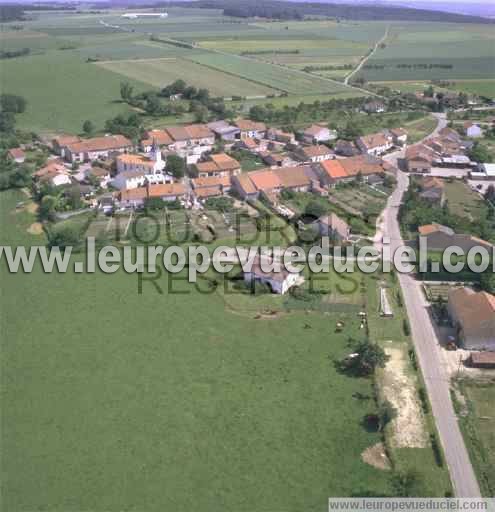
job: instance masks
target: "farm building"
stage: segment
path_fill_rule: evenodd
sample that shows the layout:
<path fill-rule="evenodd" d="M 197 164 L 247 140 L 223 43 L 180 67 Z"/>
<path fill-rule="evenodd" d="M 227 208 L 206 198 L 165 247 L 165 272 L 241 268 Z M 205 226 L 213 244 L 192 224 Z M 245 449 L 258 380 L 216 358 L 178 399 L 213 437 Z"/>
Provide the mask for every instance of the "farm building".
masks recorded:
<path fill-rule="evenodd" d="M 480 180 L 495 180 L 495 164 L 486 163 L 484 164 L 479 164 L 475 170 L 470 172 L 471 179 Z"/>
<path fill-rule="evenodd" d="M 463 347 L 469 350 L 476 350 L 495 351 L 495 296 L 484 292 L 475 292 L 468 288 L 463 287 L 450 290 L 448 296 L 448 311 L 459 338 L 459 340 Z"/>
<path fill-rule="evenodd" d="M 294 133 L 286 132 L 282 130 L 274 128 L 269 128 L 266 134 L 267 139 L 285 144 L 295 144 L 296 142 Z"/>
<path fill-rule="evenodd" d="M 264 265 L 269 265 L 269 261 L 265 262 L 259 257 L 257 257 L 254 262 L 250 270 L 244 272 L 244 280 L 246 284 L 255 285 L 259 283 L 268 285 L 273 293 L 284 294 L 289 291 L 292 287 L 300 285 L 304 280 L 300 273 L 292 273 L 283 268 L 279 271 L 271 270 L 262 270 L 268 267 Z"/>
<path fill-rule="evenodd" d="M 403 146 L 407 143 L 408 135 L 407 131 L 402 128 L 394 128 L 389 130 L 392 137 L 393 143 L 397 146 Z"/>
<path fill-rule="evenodd" d="M 233 142 L 240 138 L 241 131 L 238 127 L 229 124 L 223 120 L 212 122 L 207 124 L 208 128 L 215 134 L 217 138 L 226 142 Z"/>
<path fill-rule="evenodd" d="M 469 357 L 468 362 L 470 366 L 483 369 L 495 369 L 495 352 L 482 351 L 480 352 L 472 352 Z"/>

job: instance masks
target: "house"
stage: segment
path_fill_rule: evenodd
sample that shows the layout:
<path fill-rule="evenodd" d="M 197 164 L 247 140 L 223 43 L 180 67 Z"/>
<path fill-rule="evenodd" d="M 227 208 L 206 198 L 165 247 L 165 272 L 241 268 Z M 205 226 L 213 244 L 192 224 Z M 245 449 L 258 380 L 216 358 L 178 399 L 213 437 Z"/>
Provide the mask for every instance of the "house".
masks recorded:
<path fill-rule="evenodd" d="M 212 197 L 220 196 L 229 191 L 231 187 L 231 181 L 229 176 L 207 176 L 209 177 L 204 177 L 192 179 L 191 181 L 194 193 L 197 199 L 205 199 Z"/>
<path fill-rule="evenodd" d="M 446 198 L 445 191 L 445 185 L 443 181 L 435 177 L 427 177 L 420 182 L 420 186 L 421 190 L 419 194 L 420 198 L 434 205 L 443 206 Z"/>
<path fill-rule="evenodd" d="M 79 136 L 69 135 L 61 135 L 52 139 L 52 146 L 55 153 L 65 159 L 65 147 L 71 144 L 82 142 L 82 140 Z"/>
<path fill-rule="evenodd" d="M 258 153 L 264 151 L 266 151 L 267 147 L 267 141 L 257 139 L 249 137 L 245 137 L 239 141 L 234 144 L 235 149 L 241 149 L 249 151 L 254 153 Z"/>
<path fill-rule="evenodd" d="M 152 151 L 154 144 L 160 148 L 164 148 L 168 149 L 174 142 L 169 134 L 166 130 L 152 129 L 154 130 L 149 130 L 144 133 L 144 137 L 140 144 L 142 150 L 146 153 Z"/>
<path fill-rule="evenodd" d="M 194 165 L 198 175 L 198 177 L 217 176 L 231 176 L 241 173 L 241 168 L 240 163 L 235 159 L 224 153 L 216 154 L 209 155 L 208 160 L 204 162 L 199 162 Z"/>
<path fill-rule="evenodd" d="M 398 127 L 400 128 L 393 128 L 389 130 L 390 134 L 391 134 L 393 143 L 397 146 L 404 146 L 407 142 L 408 135 L 407 131 L 402 128 Z"/>
<path fill-rule="evenodd" d="M 376 156 L 380 155 L 384 153 L 393 147 L 392 137 L 387 135 L 382 132 L 377 133 L 364 136 L 358 138 L 356 142 L 358 147 L 362 152 L 367 154 Z"/>
<path fill-rule="evenodd" d="M 313 124 L 301 132 L 300 134 L 302 141 L 308 144 L 318 144 L 319 142 L 323 142 L 337 139 L 337 133 L 333 130 L 331 130 L 327 127 L 323 125 L 317 124 Z"/>
<path fill-rule="evenodd" d="M 118 155 L 116 159 L 117 171 L 119 173 L 126 171 L 137 171 L 149 174 L 153 174 L 162 173 L 165 167 L 165 162 L 162 158 L 161 150 L 154 142 L 148 157 L 138 154 L 124 154 Z"/>
<path fill-rule="evenodd" d="M 276 175 L 280 182 L 282 189 L 287 189 L 299 192 L 305 192 L 311 189 L 313 181 L 317 181 L 317 178 L 312 170 L 310 166 L 295 166 L 291 167 L 286 167 L 274 170 L 273 173 Z"/>
<path fill-rule="evenodd" d="M 478 164 L 475 170 L 470 172 L 470 178 L 474 180 L 495 180 L 495 164 L 488 164 Z"/>
<path fill-rule="evenodd" d="M 285 167 L 290 166 L 295 164 L 294 160 L 290 156 L 285 153 L 274 153 L 266 151 L 267 152 L 260 152 L 260 156 L 265 164 L 272 168 Z"/>
<path fill-rule="evenodd" d="M 354 142 L 340 139 L 335 144 L 335 153 L 341 156 L 351 157 L 356 155 L 360 153 L 360 152 Z"/>
<path fill-rule="evenodd" d="M 111 177 L 109 170 L 102 167 L 91 167 L 90 169 L 86 170 L 85 174 L 85 178 L 86 182 L 93 183 L 97 183 L 102 188 L 107 188 L 109 182 Z"/>
<path fill-rule="evenodd" d="M 324 237 L 328 237 L 333 240 L 339 242 L 348 240 L 350 235 L 350 228 L 348 224 L 342 219 L 332 212 L 331 214 L 320 217 L 315 223 L 318 228 L 320 236 Z"/>
<path fill-rule="evenodd" d="M 208 128 L 214 133 L 217 138 L 226 142 L 234 142 L 240 138 L 241 131 L 238 127 L 229 124 L 223 120 L 212 122 L 207 124 Z"/>
<path fill-rule="evenodd" d="M 422 144 L 418 144 L 413 146 L 408 147 L 405 154 L 405 167 L 408 172 L 413 173 L 419 173 L 423 174 L 431 172 L 434 156 L 433 150 Z"/>
<path fill-rule="evenodd" d="M 80 162 L 91 161 L 103 156 L 106 157 L 114 153 L 123 153 L 131 150 L 133 146 L 132 141 L 121 135 L 106 135 L 108 136 L 97 137 L 73 143 L 69 143 L 62 147 L 63 157 L 70 162 Z"/>
<path fill-rule="evenodd" d="M 184 198 L 186 193 L 184 185 L 180 183 L 171 183 L 167 184 L 158 184 L 121 191 L 116 194 L 117 199 L 121 207 L 128 208 L 137 208 L 143 206 L 146 199 L 157 198 L 161 199 L 164 201 L 173 201 Z"/>
<path fill-rule="evenodd" d="M 299 159 L 301 161 L 305 163 L 315 163 L 320 162 L 334 158 L 334 153 L 331 149 L 324 145 L 310 145 L 308 146 L 302 146 L 297 150 L 296 155 Z"/>
<path fill-rule="evenodd" d="M 173 177 L 169 175 L 160 173 L 148 173 L 145 171 L 136 169 L 134 170 L 122 171 L 113 178 L 111 182 L 112 186 L 120 190 L 129 190 L 145 186 L 147 184 L 154 185 L 174 182 L 173 181 Z"/>
<path fill-rule="evenodd" d="M 259 192 L 249 176 L 250 173 L 243 173 L 238 175 L 237 175 L 232 178 L 232 185 L 234 189 L 241 198 L 245 200 L 249 199 L 253 199 L 258 198 Z"/>
<path fill-rule="evenodd" d="M 304 280 L 299 272 L 297 273 L 291 273 L 281 265 L 282 268 L 278 272 L 274 270 L 263 270 L 262 267 L 267 268 L 259 255 L 254 261 L 250 269 L 244 272 L 244 279 L 245 283 L 254 286 L 259 283 L 268 285 L 273 293 L 284 294 L 293 287 L 301 284 Z M 269 260 L 265 264 L 270 265 Z"/>
<path fill-rule="evenodd" d="M 367 113 L 381 113 L 385 112 L 386 108 L 384 103 L 379 101 L 371 100 L 373 101 L 369 101 L 363 106 L 363 110 Z"/>
<path fill-rule="evenodd" d="M 347 173 L 342 164 L 342 160 L 328 160 L 320 163 L 318 170 L 320 174 L 321 179 L 321 183 L 323 187 L 335 187 L 337 184 L 351 181 L 353 178 Z"/>
<path fill-rule="evenodd" d="M 250 138 L 254 138 L 261 139 L 265 137 L 266 131 L 266 127 L 265 123 L 252 121 L 248 119 L 237 119 L 234 123 L 236 127 L 240 130 L 240 139 Z"/>
<path fill-rule="evenodd" d="M 341 159 L 340 162 L 347 174 L 351 178 L 356 178 L 360 177 L 363 181 L 368 182 L 374 178 L 382 178 L 385 171 L 384 164 L 381 160 L 369 155 L 357 155 L 357 156 Z"/>
<path fill-rule="evenodd" d="M 431 224 L 418 227 L 418 232 L 420 236 L 426 239 L 428 250 L 435 251 L 443 251 L 450 247 L 455 246 L 459 247 L 465 252 L 467 252 L 474 247 L 482 247 L 491 252 L 494 247 L 491 243 L 467 234 L 458 234 L 452 229 L 446 226 L 435 223 Z"/>
<path fill-rule="evenodd" d="M 242 199 L 257 198 L 261 193 L 268 197 L 275 197 L 282 189 L 288 189 L 296 191 L 307 191 L 312 188 L 313 182 L 317 183 L 317 177 L 309 166 L 295 166 L 273 169 L 263 169 L 242 174 L 234 177 L 233 182 L 233 186 Z"/>
<path fill-rule="evenodd" d="M 446 141 L 452 142 L 457 144 L 461 144 L 462 142 L 462 138 L 459 133 L 455 130 L 451 128 L 447 127 L 443 127 L 438 133 L 439 137 L 440 138 Z"/>
<path fill-rule="evenodd" d="M 466 121 L 463 125 L 464 132 L 467 137 L 473 138 L 477 138 L 482 137 L 483 133 L 479 125 L 476 124 L 469 121 Z"/>
<path fill-rule="evenodd" d="M 19 163 L 23 163 L 27 157 L 22 149 L 18 147 L 19 148 L 13 148 L 8 150 L 8 155 L 14 162 Z"/>
<path fill-rule="evenodd" d="M 361 177 L 362 180 L 367 182 L 374 177 L 382 177 L 385 172 L 383 165 L 380 161 L 367 155 L 356 155 L 358 156 L 334 160 L 330 160 L 319 163 L 318 171 L 320 175 L 322 187 L 333 187 L 338 184 L 351 181 Z"/>
<path fill-rule="evenodd" d="M 33 178 L 42 184 L 49 184 L 56 187 L 64 185 L 70 185 L 72 182 L 69 171 L 59 160 L 57 160 L 50 162 L 45 166 L 33 173 Z"/>
<path fill-rule="evenodd" d="M 485 292 L 477 292 L 465 287 L 450 289 L 448 295 L 448 312 L 453 324 L 456 329 L 460 344 L 467 350 L 495 351 L 495 296 Z"/>
<path fill-rule="evenodd" d="M 285 132 L 282 130 L 274 128 L 269 128 L 266 134 L 267 139 L 285 144 L 296 144 L 295 134 L 289 132 Z"/>
<path fill-rule="evenodd" d="M 204 153 L 210 152 L 215 141 L 215 135 L 205 124 L 193 124 L 193 125 L 170 127 L 165 129 L 173 140 L 173 143 L 169 145 L 169 150 L 175 153 L 186 161 L 186 164 L 190 165 L 198 162 Z"/>

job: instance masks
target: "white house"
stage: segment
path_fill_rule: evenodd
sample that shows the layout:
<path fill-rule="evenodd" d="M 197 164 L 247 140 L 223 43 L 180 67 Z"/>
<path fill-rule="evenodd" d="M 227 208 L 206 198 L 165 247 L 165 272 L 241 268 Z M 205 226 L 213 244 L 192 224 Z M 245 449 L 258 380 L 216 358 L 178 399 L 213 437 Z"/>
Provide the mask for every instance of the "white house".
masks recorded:
<path fill-rule="evenodd" d="M 358 138 L 356 142 L 359 149 L 364 153 L 375 156 L 381 155 L 393 147 L 393 141 L 392 137 L 380 132 L 381 133 L 377 133 L 364 136 Z"/>
<path fill-rule="evenodd" d="M 273 270 L 269 271 L 262 270 L 262 265 L 261 258 L 257 256 L 250 270 L 244 272 L 244 279 L 245 283 L 254 286 L 258 283 L 266 284 L 270 286 L 271 292 L 279 294 L 284 294 L 293 287 L 302 284 L 304 280 L 300 273 L 290 273 L 281 263 L 281 270 L 277 272 Z"/>
<path fill-rule="evenodd" d="M 304 142 L 310 144 L 316 144 L 322 142 L 333 140 L 337 139 L 337 133 L 322 125 L 317 124 L 313 124 L 301 132 L 301 137 Z"/>
<path fill-rule="evenodd" d="M 464 130 L 467 137 L 474 138 L 478 138 L 482 136 L 483 134 L 482 130 L 479 125 L 476 124 L 469 121 L 467 121 L 464 125 Z"/>

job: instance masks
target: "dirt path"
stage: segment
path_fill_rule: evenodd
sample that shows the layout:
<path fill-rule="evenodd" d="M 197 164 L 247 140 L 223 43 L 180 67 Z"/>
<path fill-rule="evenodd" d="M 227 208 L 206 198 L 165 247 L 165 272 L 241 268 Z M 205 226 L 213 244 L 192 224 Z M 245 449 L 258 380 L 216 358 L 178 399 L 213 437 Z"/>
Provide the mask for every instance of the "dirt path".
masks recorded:
<path fill-rule="evenodd" d="M 370 53 L 363 58 L 355 69 L 353 70 L 345 77 L 344 82 L 345 85 L 349 85 L 349 81 L 363 66 L 368 60 L 368 59 L 374 55 L 380 45 L 387 39 L 390 26 L 387 26 L 384 34 L 381 39 L 377 42 Z"/>

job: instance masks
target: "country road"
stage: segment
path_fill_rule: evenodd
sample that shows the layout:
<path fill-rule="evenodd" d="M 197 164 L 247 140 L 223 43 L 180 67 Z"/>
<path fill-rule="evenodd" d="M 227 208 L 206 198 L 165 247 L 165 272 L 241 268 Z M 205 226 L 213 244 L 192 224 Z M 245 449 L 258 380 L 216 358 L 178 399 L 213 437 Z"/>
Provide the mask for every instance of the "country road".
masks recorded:
<path fill-rule="evenodd" d="M 442 363 L 441 353 L 442 349 L 430 317 L 420 283 L 411 275 L 399 274 L 399 280 L 411 328 L 412 337 L 418 360 L 425 382 L 441 443 L 444 449 L 446 459 L 456 497 L 480 497 L 481 493 L 458 423 L 450 395 L 450 381 L 449 376 Z M 403 195 L 408 190 L 409 178 L 407 174 L 399 170 L 397 174 L 397 187 L 391 196 L 383 213 L 380 229 L 384 237 L 390 238 L 392 254 L 403 243 L 398 218 L 398 211 Z M 438 123 L 436 129 L 429 136 L 434 135 L 447 124 L 445 115 L 437 114 Z M 384 158 L 395 165 L 398 159 L 403 156 L 402 152 L 396 152 Z M 381 240 L 376 240 L 376 246 L 381 246 Z"/>
<path fill-rule="evenodd" d="M 380 40 L 376 43 L 371 52 L 367 55 L 359 62 L 358 66 L 347 75 L 344 80 L 344 85 L 349 85 L 349 81 L 363 66 L 367 62 L 370 57 L 372 57 L 382 43 L 384 43 L 388 36 L 389 26 L 387 27 L 384 34 Z"/>

